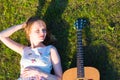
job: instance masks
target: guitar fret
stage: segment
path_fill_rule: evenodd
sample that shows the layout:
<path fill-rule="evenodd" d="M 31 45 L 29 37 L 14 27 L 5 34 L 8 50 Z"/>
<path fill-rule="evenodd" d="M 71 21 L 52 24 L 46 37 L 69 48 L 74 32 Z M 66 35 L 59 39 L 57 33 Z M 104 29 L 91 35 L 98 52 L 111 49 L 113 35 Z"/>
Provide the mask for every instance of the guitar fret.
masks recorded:
<path fill-rule="evenodd" d="M 84 67 L 84 65 L 82 64 L 78 66 L 82 66 L 78 68 L 80 72 L 81 71 L 82 71 Z M 81 68 L 82 70 L 80 70 Z"/>
<path fill-rule="evenodd" d="M 77 50 L 83 50 L 83 48 L 77 48 Z M 79 47 L 83 47 L 81 46 L 76 46 Z"/>
<path fill-rule="evenodd" d="M 77 50 L 78 53 L 84 50 L 82 49 L 77 49 L 78 51 Z"/>
<path fill-rule="evenodd" d="M 81 35 L 77 35 L 78 41 L 79 39 L 82 40 L 81 38 L 83 37 Z"/>
<path fill-rule="evenodd" d="M 82 47 L 82 44 L 77 44 L 77 47 Z"/>
<path fill-rule="evenodd" d="M 83 55 L 79 56 L 77 58 L 83 59 Z"/>
<path fill-rule="evenodd" d="M 83 61 L 79 61 L 80 64 L 77 64 L 81 66 L 85 64 L 84 63 Z"/>
<path fill-rule="evenodd" d="M 81 47 L 79 48 L 78 46 L 77 49 L 82 50 L 84 49 Z"/>
<path fill-rule="evenodd" d="M 76 57 L 78 58 L 82 60 L 83 60 L 83 57 L 79 56 L 81 57 Z"/>
<path fill-rule="evenodd" d="M 79 49 L 76 50 L 78 50 L 77 53 L 79 54 L 83 54 L 83 50 Z"/>
<path fill-rule="evenodd" d="M 83 50 L 81 49 L 77 49 L 78 54 L 83 54 Z"/>
<path fill-rule="evenodd" d="M 82 45 L 82 40 L 78 38 L 77 43 L 80 42 Z"/>
<path fill-rule="evenodd" d="M 77 48 L 78 46 L 81 47 L 82 47 L 82 44 L 77 44 Z"/>
<path fill-rule="evenodd" d="M 79 62 L 81 62 L 81 60 L 83 60 L 83 58 L 80 58 L 80 59 L 76 59 L 79 60 Z M 77 57 L 78 58 L 78 57 Z M 83 62 L 83 61 L 82 61 Z"/>
<path fill-rule="evenodd" d="M 83 58 L 83 54 L 81 53 L 79 54 L 77 54 L 77 58 Z"/>
<path fill-rule="evenodd" d="M 82 45 L 82 39 L 76 38 L 78 39 L 77 42 L 77 43 L 81 43 Z"/>
<path fill-rule="evenodd" d="M 78 51 L 77 50 L 78 54 L 83 54 L 83 51 L 79 50 Z"/>
<path fill-rule="evenodd" d="M 78 62 L 82 63 L 81 62 L 84 62 L 82 61 L 83 59 L 83 58 L 79 59 L 78 60 L 77 58 Z"/>
<path fill-rule="evenodd" d="M 80 63 L 84 63 L 83 58 L 79 59 L 77 59 L 79 64 L 80 61 Z"/>

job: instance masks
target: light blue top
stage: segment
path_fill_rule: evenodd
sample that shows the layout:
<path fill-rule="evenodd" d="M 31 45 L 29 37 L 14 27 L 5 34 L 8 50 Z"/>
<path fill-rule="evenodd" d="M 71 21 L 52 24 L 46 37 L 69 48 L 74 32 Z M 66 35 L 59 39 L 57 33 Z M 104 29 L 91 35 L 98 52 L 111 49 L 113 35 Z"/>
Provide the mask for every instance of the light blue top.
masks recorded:
<path fill-rule="evenodd" d="M 50 54 L 50 50 L 52 46 L 53 45 L 51 45 L 44 47 L 40 47 L 31 49 L 30 47 L 25 48 L 23 51 L 23 52 L 20 63 L 21 67 L 21 74 L 25 68 L 28 67 L 35 67 L 48 73 L 50 73 L 52 68 L 52 66 Z"/>

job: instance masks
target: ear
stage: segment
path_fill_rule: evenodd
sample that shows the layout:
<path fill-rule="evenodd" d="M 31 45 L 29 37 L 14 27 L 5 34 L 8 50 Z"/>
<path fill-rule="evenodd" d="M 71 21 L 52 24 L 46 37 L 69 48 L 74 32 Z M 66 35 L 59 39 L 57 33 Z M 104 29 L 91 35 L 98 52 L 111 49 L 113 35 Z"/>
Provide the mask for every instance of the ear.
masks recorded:
<path fill-rule="evenodd" d="M 31 34 L 31 33 L 29 33 L 28 35 L 30 38 Z"/>

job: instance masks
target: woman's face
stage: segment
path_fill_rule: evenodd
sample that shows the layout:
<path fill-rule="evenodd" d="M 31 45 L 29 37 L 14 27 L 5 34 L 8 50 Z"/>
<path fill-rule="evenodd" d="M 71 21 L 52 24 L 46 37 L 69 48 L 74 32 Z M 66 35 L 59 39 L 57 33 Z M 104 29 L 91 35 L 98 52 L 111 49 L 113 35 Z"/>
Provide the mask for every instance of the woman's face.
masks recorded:
<path fill-rule="evenodd" d="M 46 28 L 45 22 L 44 25 L 42 21 L 37 21 L 32 24 L 30 34 L 29 33 L 30 41 L 33 43 L 39 43 L 44 41 L 47 33 Z"/>

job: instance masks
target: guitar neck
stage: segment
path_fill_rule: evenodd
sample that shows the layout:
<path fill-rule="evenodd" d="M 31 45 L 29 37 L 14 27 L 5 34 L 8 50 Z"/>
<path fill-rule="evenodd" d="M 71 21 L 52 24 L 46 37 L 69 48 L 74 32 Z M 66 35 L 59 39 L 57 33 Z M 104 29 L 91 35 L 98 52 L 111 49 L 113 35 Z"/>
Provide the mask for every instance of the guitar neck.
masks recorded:
<path fill-rule="evenodd" d="M 77 77 L 80 78 L 84 78 L 84 61 L 82 60 L 84 60 L 83 56 L 83 52 L 82 41 L 82 30 L 78 30 L 77 33 Z"/>

